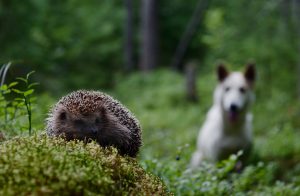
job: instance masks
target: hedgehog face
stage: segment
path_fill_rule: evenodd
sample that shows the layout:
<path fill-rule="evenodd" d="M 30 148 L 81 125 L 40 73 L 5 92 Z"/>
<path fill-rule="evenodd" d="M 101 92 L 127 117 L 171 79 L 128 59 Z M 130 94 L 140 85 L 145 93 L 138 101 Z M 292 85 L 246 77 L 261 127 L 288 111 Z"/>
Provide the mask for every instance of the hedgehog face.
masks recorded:
<path fill-rule="evenodd" d="M 102 146 L 114 146 L 120 150 L 121 154 L 127 154 L 130 156 L 135 157 L 137 154 L 141 145 L 141 128 L 138 121 L 128 109 L 116 100 L 104 93 L 97 91 L 78 90 L 63 97 L 58 101 L 50 112 L 47 121 L 46 131 L 49 136 L 62 136 L 67 140 L 71 140 L 76 139 L 88 142 L 91 140 L 95 140 Z"/>
<path fill-rule="evenodd" d="M 66 139 L 70 140 L 73 139 L 85 140 L 90 139 L 95 140 L 103 128 L 103 121 L 104 115 L 101 111 L 96 111 L 92 113 L 86 114 L 88 113 L 80 114 L 80 113 L 75 115 L 62 106 L 56 110 L 54 117 L 56 123 L 54 129 L 55 129 L 60 133 L 65 135 Z"/>

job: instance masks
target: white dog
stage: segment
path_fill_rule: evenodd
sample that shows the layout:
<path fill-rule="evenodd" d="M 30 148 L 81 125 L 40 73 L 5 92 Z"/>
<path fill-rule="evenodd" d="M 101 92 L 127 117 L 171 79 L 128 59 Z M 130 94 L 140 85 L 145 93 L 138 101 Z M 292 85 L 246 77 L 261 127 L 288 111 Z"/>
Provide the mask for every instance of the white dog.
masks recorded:
<path fill-rule="evenodd" d="M 252 116 L 248 111 L 249 106 L 254 99 L 254 95 L 252 91 L 255 78 L 255 69 L 254 64 L 248 64 L 244 73 L 236 72 L 229 73 L 222 64 L 218 66 L 217 72 L 219 83 L 214 92 L 214 96 L 213 105 L 209 111 L 203 126 L 200 131 L 197 142 L 197 150 L 193 155 L 191 161 L 191 167 L 198 167 L 203 160 L 214 162 L 227 158 L 231 154 L 236 153 L 240 150 L 244 150 L 244 154 L 250 151 L 252 140 Z"/>

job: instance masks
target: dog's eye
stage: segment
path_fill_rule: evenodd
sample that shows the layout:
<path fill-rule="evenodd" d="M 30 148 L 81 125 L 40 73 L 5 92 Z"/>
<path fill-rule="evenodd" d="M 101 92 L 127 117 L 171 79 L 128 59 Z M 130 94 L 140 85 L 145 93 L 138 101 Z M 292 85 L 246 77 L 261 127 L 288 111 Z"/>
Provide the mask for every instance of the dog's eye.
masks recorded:
<path fill-rule="evenodd" d="M 247 90 L 243 87 L 241 87 L 240 86 L 239 91 L 244 94 L 246 91 Z"/>
<path fill-rule="evenodd" d="M 227 87 L 225 88 L 225 92 L 227 92 L 231 89 L 228 87 Z"/>

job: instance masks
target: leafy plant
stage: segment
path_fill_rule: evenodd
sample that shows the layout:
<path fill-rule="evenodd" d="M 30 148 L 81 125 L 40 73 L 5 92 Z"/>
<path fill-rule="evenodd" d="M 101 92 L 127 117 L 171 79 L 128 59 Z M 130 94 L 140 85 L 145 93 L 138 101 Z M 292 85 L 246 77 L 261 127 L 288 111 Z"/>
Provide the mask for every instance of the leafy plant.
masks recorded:
<path fill-rule="evenodd" d="M 7 85 L 5 82 L 7 72 L 11 65 L 11 63 L 7 63 L 2 66 L 0 70 L 0 81 L 1 79 L 0 88 L 0 105 L 3 110 L 0 110 L 0 116 L 2 116 L 4 120 L 1 122 L 4 122 L 0 124 L 0 127 L 5 129 L 6 130 L 12 130 L 15 124 L 15 120 L 19 110 L 19 108 L 23 105 L 16 100 L 12 99 L 5 98 L 12 93 L 12 88 L 16 86 L 19 82 L 13 82 Z"/>
<path fill-rule="evenodd" d="M 2 124 L 1 122 L 0 127 L 6 131 L 12 133 L 10 134 L 15 134 L 20 127 L 24 127 L 22 125 L 24 121 L 24 116 L 27 115 L 28 129 L 29 135 L 33 134 L 32 133 L 32 104 L 36 99 L 33 95 L 34 91 L 34 87 L 39 83 L 30 83 L 30 76 L 35 72 L 33 71 L 27 74 L 25 78 L 21 77 L 17 77 L 16 80 L 18 80 L 5 85 L 5 80 L 6 74 L 11 64 L 12 63 L 7 64 L 2 66 L 0 70 L 1 75 L 0 98 L 0 107 L 1 105 L 0 115 L 3 119 Z"/>
<path fill-rule="evenodd" d="M 5 131 L 7 129 L 11 129 L 15 124 L 15 120 L 19 114 L 19 110 L 22 106 L 23 104 L 18 101 L 14 99 L 10 100 L 5 98 L 5 96 L 11 94 L 12 92 L 12 88 L 16 86 L 19 83 L 17 82 L 13 82 L 7 85 L 5 84 L 1 86 L 0 87 L 0 105 L 3 110 L 0 111 L 0 115 L 3 116 L 4 122 L 3 120 L 3 124 L 1 124 L 1 127 L 4 127 Z"/>
<path fill-rule="evenodd" d="M 15 98 L 16 101 L 20 101 L 21 103 L 23 102 L 27 112 L 28 122 L 28 131 L 30 136 L 32 132 L 32 102 L 36 100 L 36 97 L 32 96 L 34 92 L 34 86 L 38 85 L 38 83 L 30 83 L 30 79 L 29 81 L 30 76 L 35 72 L 33 71 L 32 71 L 26 75 L 26 78 L 21 77 L 17 77 L 17 79 L 25 84 L 25 89 L 23 90 L 21 90 L 14 88 L 11 90 L 22 96 L 19 98 Z"/>

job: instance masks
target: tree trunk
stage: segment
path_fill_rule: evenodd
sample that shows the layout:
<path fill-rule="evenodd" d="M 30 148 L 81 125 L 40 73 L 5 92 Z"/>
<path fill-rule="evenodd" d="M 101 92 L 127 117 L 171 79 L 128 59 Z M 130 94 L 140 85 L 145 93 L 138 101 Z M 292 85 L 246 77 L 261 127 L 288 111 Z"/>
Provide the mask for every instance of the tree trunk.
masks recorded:
<path fill-rule="evenodd" d="M 124 28 L 124 32 L 125 42 L 124 50 L 125 70 L 126 71 L 128 72 L 133 70 L 134 65 L 133 60 L 133 9 L 132 0 L 125 0 L 126 16 Z"/>
<path fill-rule="evenodd" d="M 186 84 L 186 92 L 187 100 L 192 102 L 196 102 L 198 101 L 197 88 L 196 84 L 197 78 L 197 68 L 195 62 L 190 62 L 185 66 Z"/>
<path fill-rule="evenodd" d="M 141 30 L 142 40 L 140 65 L 140 69 L 145 72 L 148 72 L 152 70 L 157 66 L 158 60 L 158 31 L 157 10 L 157 0 L 142 0 L 141 19 Z"/>
<path fill-rule="evenodd" d="M 182 70 L 183 68 L 183 59 L 187 50 L 188 46 L 194 35 L 203 17 L 204 10 L 207 8 L 208 4 L 208 0 L 199 0 L 199 1 L 191 18 L 183 35 L 176 49 L 171 65 L 174 69 L 178 70 Z"/>

